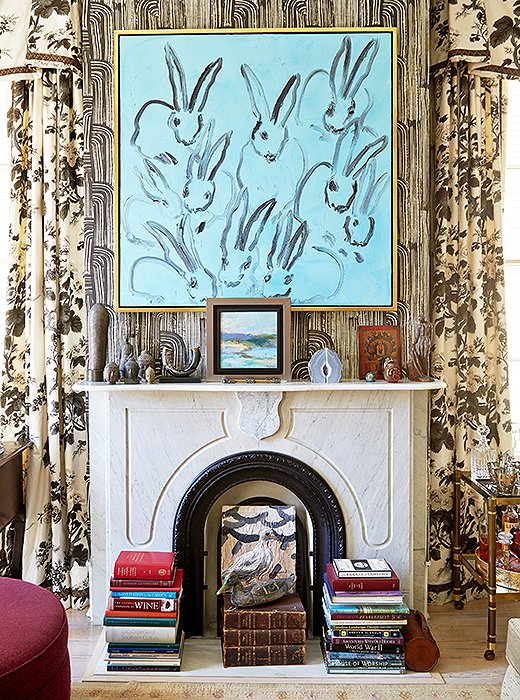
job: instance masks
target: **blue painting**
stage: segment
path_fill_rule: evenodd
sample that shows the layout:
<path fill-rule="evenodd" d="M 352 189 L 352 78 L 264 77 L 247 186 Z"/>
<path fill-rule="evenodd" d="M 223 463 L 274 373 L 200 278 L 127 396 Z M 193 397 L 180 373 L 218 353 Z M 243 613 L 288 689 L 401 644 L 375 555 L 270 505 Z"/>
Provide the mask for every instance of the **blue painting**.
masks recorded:
<path fill-rule="evenodd" d="M 275 370 L 278 365 L 278 311 L 220 311 L 220 369 L 255 369 L 262 368 Z"/>
<path fill-rule="evenodd" d="M 203 308 L 207 297 L 291 297 L 293 308 L 395 308 L 396 271 L 395 76 L 395 29 L 350 30 L 129 32 L 116 33 L 117 152 L 116 157 L 116 307 L 121 310 Z"/>

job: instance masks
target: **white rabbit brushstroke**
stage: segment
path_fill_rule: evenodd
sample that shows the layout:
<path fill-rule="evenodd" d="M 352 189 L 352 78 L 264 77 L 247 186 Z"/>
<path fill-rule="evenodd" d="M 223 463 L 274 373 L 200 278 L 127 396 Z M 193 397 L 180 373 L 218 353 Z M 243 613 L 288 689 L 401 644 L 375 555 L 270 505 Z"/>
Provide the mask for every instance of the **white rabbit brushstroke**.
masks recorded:
<path fill-rule="evenodd" d="M 308 96 L 312 81 L 321 76 L 328 81 L 330 92 L 328 103 L 322 105 L 322 111 L 312 118 L 310 127 L 316 130 L 321 134 L 322 140 L 333 137 L 346 131 L 350 128 L 355 120 L 360 119 L 363 111 L 362 102 L 359 98 L 358 94 L 366 79 L 370 74 L 380 46 L 379 39 L 371 39 L 360 51 L 357 59 L 353 61 L 352 41 L 350 37 L 345 37 L 333 59 L 329 70 L 320 68 L 310 72 L 303 84 L 296 111 L 296 120 L 298 124 L 302 123 L 302 111 L 314 113 L 316 106 L 314 100 L 307 100 L 312 103 L 308 105 L 305 101 Z M 364 89 L 363 94 L 370 99 L 368 91 Z"/>
<path fill-rule="evenodd" d="M 237 181 L 240 188 L 249 190 L 249 215 L 270 200 L 274 200 L 275 204 L 271 213 L 272 220 L 291 204 L 296 184 L 305 170 L 305 158 L 304 151 L 300 143 L 289 134 L 288 121 L 296 103 L 298 89 L 301 79 L 299 74 L 292 74 L 278 95 L 271 110 L 263 87 L 256 74 L 248 64 L 241 64 L 241 71 L 248 93 L 252 111 L 255 121 L 248 141 L 241 149 L 237 170 Z"/>
<path fill-rule="evenodd" d="M 388 145 L 387 135 L 377 136 L 373 130 L 360 126 L 360 122 L 355 122 L 337 140 L 336 146 L 332 163 L 325 162 L 317 163 L 305 175 L 300 182 L 295 196 L 294 213 L 297 220 L 308 222 L 310 246 L 323 245 L 324 235 L 331 235 L 336 242 L 336 247 L 341 239 L 352 245 L 359 245 L 357 238 L 352 238 L 352 229 L 357 225 L 352 218 L 352 210 L 359 187 L 359 182 L 369 163 L 375 162 L 377 157 Z M 346 232 L 347 216 L 350 233 Z M 347 253 L 338 248 L 338 252 Z M 372 214 L 375 207 L 371 207 Z"/>
<path fill-rule="evenodd" d="M 172 46 L 168 42 L 164 48 L 165 58 L 171 90 L 171 102 L 160 99 L 149 100 L 140 107 L 134 119 L 134 130 L 130 143 L 140 154 L 167 164 L 182 165 L 187 153 L 185 147 L 193 145 L 199 137 L 204 127 L 204 117 L 203 112 L 209 93 L 223 64 L 222 58 L 218 58 L 207 65 L 198 78 L 190 96 L 188 92 L 185 70 Z"/>

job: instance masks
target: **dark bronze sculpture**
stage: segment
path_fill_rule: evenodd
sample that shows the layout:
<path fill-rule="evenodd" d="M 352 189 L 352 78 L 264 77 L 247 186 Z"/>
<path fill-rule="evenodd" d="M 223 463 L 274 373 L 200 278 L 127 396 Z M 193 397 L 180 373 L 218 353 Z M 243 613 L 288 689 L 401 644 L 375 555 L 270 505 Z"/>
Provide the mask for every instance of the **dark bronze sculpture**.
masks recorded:
<path fill-rule="evenodd" d="M 139 367 L 134 355 L 134 351 L 132 346 L 126 338 L 126 341 L 120 345 L 119 370 L 120 379 L 124 382 L 129 383 L 137 383 Z"/>

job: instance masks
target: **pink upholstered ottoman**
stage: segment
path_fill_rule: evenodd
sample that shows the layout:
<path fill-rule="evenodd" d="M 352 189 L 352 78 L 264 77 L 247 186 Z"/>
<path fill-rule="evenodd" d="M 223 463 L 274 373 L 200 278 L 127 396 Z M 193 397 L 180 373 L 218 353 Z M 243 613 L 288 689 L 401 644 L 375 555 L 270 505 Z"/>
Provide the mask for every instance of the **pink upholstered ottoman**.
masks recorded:
<path fill-rule="evenodd" d="M 0 578 L 0 699 L 5 700 L 69 700 L 71 693 L 70 663 L 68 649 L 68 628 L 66 615 L 63 606 L 52 593 L 35 585 L 16 579 Z"/>

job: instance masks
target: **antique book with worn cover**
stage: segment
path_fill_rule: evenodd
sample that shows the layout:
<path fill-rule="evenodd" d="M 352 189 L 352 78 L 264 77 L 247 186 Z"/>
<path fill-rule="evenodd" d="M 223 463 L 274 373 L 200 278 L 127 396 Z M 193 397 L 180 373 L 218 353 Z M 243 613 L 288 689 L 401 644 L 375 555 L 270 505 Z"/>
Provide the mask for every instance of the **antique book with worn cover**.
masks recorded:
<path fill-rule="evenodd" d="M 223 629 L 222 640 L 224 646 L 250 646 L 257 645 L 262 646 L 266 645 L 299 644 L 304 644 L 306 639 L 306 630 L 302 628 L 290 628 L 286 629 Z"/>
<path fill-rule="evenodd" d="M 254 666 L 277 665 L 300 665 L 306 663 L 306 648 L 305 644 L 284 644 L 282 645 L 267 645 L 235 646 L 223 647 L 223 663 L 224 667 L 235 666 Z"/>
<path fill-rule="evenodd" d="M 274 602 L 253 608 L 235 608 L 231 605 L 229 593 L 224 595 L 223 629 L 282 629 L 293 628 L 306 629 L 306 613 L 298 594 L 292 594 Z"/>

